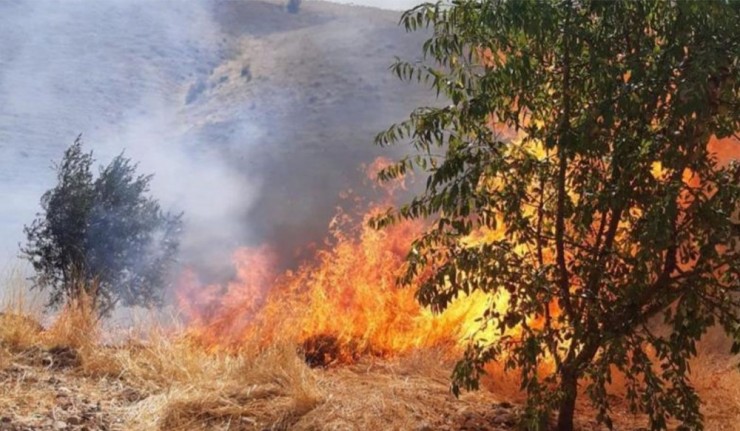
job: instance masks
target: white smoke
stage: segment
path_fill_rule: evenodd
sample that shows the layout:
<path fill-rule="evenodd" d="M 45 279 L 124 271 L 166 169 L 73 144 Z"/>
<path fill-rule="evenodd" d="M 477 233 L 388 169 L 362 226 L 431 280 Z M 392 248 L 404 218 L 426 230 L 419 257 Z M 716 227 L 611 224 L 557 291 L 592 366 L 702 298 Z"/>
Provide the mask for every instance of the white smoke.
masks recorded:
<path fill-rule="evenodd" d="M 394 10 L 407 10 L 423 2 L 418 0 L 333 0 L 333 2 L 344 4 L 363 6 Z"/>
<path fill-rule="evenodd" d="M 224 54 L 223 38 L 210 13 L 211 1 L 175 1 L 121 0 L 117 1 L 0 2 L 0 190 L 2 200 L 0 216 L 0 256 L 6 260 L 18 252 L 17 244 L 23 241 L 22 226 L 33 220 L 41 194 L 55 183 L 50 161 L 59 159 L 64 149 L 82 132 L 86 149 L 92 149 L 98 162 L 103 165 L 122 151 L 140 165 L 139 173 L 155 173 L 151 191 L 168 210 L 186 212 L 186 233 L 182 249 L 192 251 L 207 241 L 216 249 L 234 247 L 244 229 L 241 219 L 253 201 L 257 183 L 227 165 L 214 147 L 195 138 L 184 112 L 186 93 L 192 82 L 207 76 Z M 257 129 L 245 125 L 241 139 L 248 141 Z"/>
<path fill-rule="evenodd" d="M 211 275 L 229 277 L 230 253 L 240 245 L 275 244 L 287 266 L 296 247 L 322 240 L 342 190 L 355 189 L 363 176 L 357 167 L 386 152 L 371 145 L 374 134 L 397 121 L 422 102 L 415 87 L 398 82 L 388 70 L 395 54 L 405 58 L 420 51 L 397 24 L 399 14 L 313 2 L 304 3 L 299 14 L 287 14 L 278 0 L 104 0 L 12 0 L 0 2 L 0 263 L 17 255 L 23 227 L 34 219 L 42 193 L 54 185 L 56 175 L 50 167 L 81 132 L 86 149 L 92 149 L 99 164 L 105 164 L 121 152 L 139 164 L 139 173 L 153 174 L 152 193 L 167 210 L 186 213 L 181 260 L 196 264 Z"/>

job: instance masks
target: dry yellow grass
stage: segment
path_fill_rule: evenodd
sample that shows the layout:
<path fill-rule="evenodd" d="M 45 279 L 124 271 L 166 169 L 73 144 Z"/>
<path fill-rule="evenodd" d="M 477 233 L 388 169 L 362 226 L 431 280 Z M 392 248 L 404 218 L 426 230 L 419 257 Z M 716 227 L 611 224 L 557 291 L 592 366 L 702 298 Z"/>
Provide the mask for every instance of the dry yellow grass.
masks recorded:
<path fill-rule="evenodd" d="M 514 377 L 492 367 L 486 391 L 464 394 L 458 401 L 449 394 L 449 376 L 454 357 L 447 348 L 417 350 L 404 357 L 388 359 L 364 358 L 357 364 L 325 370 L 309 368 L 291 343 L 277 342 L 266 350 L 247 346 L 237 353 L 214 352 L 205 350 L 182 332 L 156 324 L 141 327 L 118 346 L 104 346 L 100 341 L 100 326 L 89 297 L 84 296 L 63 308 L 45 331 L 39 326 L 40 309 L 32 307 L 21 294 L 22 281 L 15 280 L 16 292 L 4 301 L 0 318 L 0 405 L 7 406 L 5 414 L 37 429 L 52 429 L 48 417 L 66 419 L 76 408 L 84 411 L 76 415 L 90 421 L 91 427 L 102 424 L 113 430 L 235 430 L 290 429 L 301 430 L 428 429 L 455 430 L 472 417 L 483 417 L 489 427 L 494 402 L 521 400 Z M 702 396 L 707 430 L 740 430 L 740 377 L 736 360 L 716 353 L 725 350 L 726 339 L 711 336 L 702 346 L 702 355 L 693 362 L 692 380 Z M 644 417 L 630 415 L 619 405 L 614 409 L 617 429 L 631 429 L 644 425 Z M 591 429 L 590 410 L 585 406 L 581 412 L 582 429 Z M 60 400 L 69 399 L 69 411 L 59 411 Z M 66 365 L 59 361 L 72 352 L 74 362 Z"/>
<path fill-rule="evenodd" d="M 28 286 L 22 271 L 18 268 L 12 268 L 5 271 L 4 279 L 0 283 L 0 339 L 4 348 L 15 350 L 22 350 L 38 344 L 42 328 L 39 322 L 41 317 L 42 308 L 39 301 L 28 294 Z"/>
<path fill-rule="evenodd" d="M 217 360 L 226 375 L 222 377 L 218 374 L 201 376 L 209 378 L 196 385 L 174 385 L 166 395 L 167 401 L 162 407 L 157 421 L 158 429 L 176 430 L 232 428 L 287 429 L 322 401 L 317 390 L 313 374 L 291 349 L 275 348 L 264 352 L 250 361 L 237 360 L 231 361 Z"/>
<path fill-rule="evenodd" d="M 702 400 L 702 412 L 705 418 L 705 426 L 707 430 L 726 431 L 740 431 L 740 374 L 738 370 L 740 365 L 740 357 L 729 358 L 725 355 L 705 355 L 697 358 L 694 362 L 692 368 L 692 381 L 700 395 Z"/>
<path fill-rule="evenodd" d="M 148 396 L 132 407 L 126 418 L 131 429 L 218 429 L 219 424 L 229 427 L 235 423 L 259 425 L 263 427 L 275 427 L 305 413 L 318 403 L 319 397 L 314 390 L 313 373 L 298 357 L 293 349 L 278 346 L 259 352 L 243 352 L 239 354 L 228 354 L 208 352 L 181 337 L 172 337 L 154 328 L 144 343 L 130 343 L 126 346 L 115 350 L 114 358 L 122 370 L 121 375 L 130 385 Z"/>
<path fill-rule="evenodd" d="M 80 297 L 72 299 L 63 307 L 50 326 L 44 333 L 43 340 L 44 344 L 51 346 L 63 346 L 72 348 L 78 350 L 91 350 L 97 347 L 99 335 L 98 316 L 94 309 L 92 298 L 84 292 Z"/>

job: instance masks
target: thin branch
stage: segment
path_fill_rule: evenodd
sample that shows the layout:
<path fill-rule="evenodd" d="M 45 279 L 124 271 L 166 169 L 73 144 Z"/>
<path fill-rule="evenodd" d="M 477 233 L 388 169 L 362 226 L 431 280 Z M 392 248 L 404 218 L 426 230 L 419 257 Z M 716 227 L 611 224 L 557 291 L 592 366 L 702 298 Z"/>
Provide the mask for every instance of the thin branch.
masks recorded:
<path fill-rule="evenodd" d="M 571 82 L 570 59 L 570 38 L 569 34 L 570 8 L 566 19 L 564 33 L 563 81 L 563 115 L 560 122 L 558 134 L 558 154 L 559 162 L 557 180 L 557 201 L 555 233 L 556 237 L 556 262 L 560 273 L 559 284 L 564 309 L 571 321 L 576 324 L 576 314 L 571 302 L 569 293 L 570 287 L 569 272 L 566 264 L 564 239 L 565 235 L 565 201 L 567 197 L 566 184 L 567 164 L 567 152 L 570 142 L 571 91 L 570 86 Z"/>

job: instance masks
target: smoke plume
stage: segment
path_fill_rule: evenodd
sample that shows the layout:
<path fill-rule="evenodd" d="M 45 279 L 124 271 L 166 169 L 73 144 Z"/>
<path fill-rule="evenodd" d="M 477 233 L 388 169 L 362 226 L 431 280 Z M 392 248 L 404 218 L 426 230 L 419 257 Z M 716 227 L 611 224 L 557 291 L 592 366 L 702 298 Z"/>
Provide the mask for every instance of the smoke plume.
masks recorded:
<path fill-rule="evenodd" d="M 321 241 L 343 191 L 363 191 L 360 165 L 386 153 L 372 146 L 373 135 L 429 99 L 415 87 L 399 83 L 387 69 L 396 54 L 407 59 L 418 53 L 419 35 L 406 36 L 397 25 L 398 13 L 317 2 L 303 2 L 299 14 L 286 13 L 283 2 L 198 0 L 184 1 L 115 0 L 102 2 L 73 0 L 62 2 L 8 1 L 0 3 L 0 156 L 0 257 L 5 263 L 17 255 L 23 227 L 34 219 L 42 193 L 54 185 L 52 165 L 79 133 L 102 165 L 121 152 L 139 164 L 139 173 L 154 174 L 152 193 L 166 210 L 186 212 L 181 260 L 217 277 L 228 277 L 231 251 L 242 245 L 272 244 L 280 254 L 279 264 L 291 266 L 294 251 L 307 243 Z"/>

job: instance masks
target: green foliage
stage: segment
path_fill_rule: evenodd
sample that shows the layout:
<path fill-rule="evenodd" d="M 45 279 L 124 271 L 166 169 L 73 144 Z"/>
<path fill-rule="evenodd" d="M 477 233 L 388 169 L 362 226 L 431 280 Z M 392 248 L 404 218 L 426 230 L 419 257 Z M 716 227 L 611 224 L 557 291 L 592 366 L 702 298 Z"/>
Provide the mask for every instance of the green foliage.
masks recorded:
<path fill-rule="evenodd" d="M 414 169 L 426 173 L 426 190 L 408 203 L 373 220 L 378 228 L 402 219 L 431 218 L 430 228 L 412 244 L 404 284 L 419 283 L 418 300 L 436 310 L 443 310 L 459 295 L 477 290 L 495 295 L 505 292 L 509 307 L 502 314 L 492 307 L 482 317 L 483 324 L 501 334 L 495 341 L 473 340 L 453 375 L 453 390 L 474 389 L 487 361 L 500 361 L 521 371 L 522 388 L 528 392 L 527 423 L 536 425 L 551 409 L 559 409 L 558 429 L 571 430 L 578 383 L 582 381 L 602 423 L 611 427 L 607 390 L 614 368 L 626 374 L 629 400 L 634 409 L 648 413 L 651 429 L 664 429 L 671 416 L 690 429 L 702 429 L 699 401 L 688 379 L 689 359 L 696 354 L 696 343 L 709 326 L 720 324 L 740 344 L 740 249 L 737 219 L 740 190 L 740 165 L 720 162 L 709 149 L 710 137 L 726 138 L 740 129 L 739 67 L 740 2 L 728 1 L 483 1 L 457 0 L 449 4 L 423 4 L 403 14 L 402 22 L 409 31 L 431 28 L 433 34 L 423 47 L 424 59 L 415 63 L 398 60 L 392 69 L 400 78 L 425 83 L 450 102 L 442 108 L 420 107 L 404 122 L 392 126 L 376 138 L 381 147 L 408 142 L 416 151 L 379 173 L 380 180 L 392 180 Z M 503 230 L 505 235 L 479 242 L 465 241 L 472 232 Z M 667 331 L 654 331 L 656 317 L 661 317 Z M 496 132 L 495 122 L 519 136 Z M 541 365 L 553 362 L 556 371 L 543 373 Z"/>
<path fill-rule="evenodd" d="M 94 160 L 92 154 L 83 152 L 80 137 L 65 151 L 62 162 L 55 166 L 57 173 L 57 185 L 42 196 L 41 205 L 43 210 L 30 226 L 25 227 L 27 243 L 22 252 L 35 268 L 34 287 L 49 291 L 49 306 L 58 306 L 77 295 L 82 285 L 99 286 L 94 294 L 97 306 L 102 315 L 108 313 L 117 305 L 157 305 L 161 302 L 160 292 L 166 283 L 167 271 L 178 249 L 182 215 L 173 215 L 162 211 L 157 201 L 147 195 L 151 176 L 136 175 L 136 165 L 120 154 L 94 178 L 91 169 Z"/>

